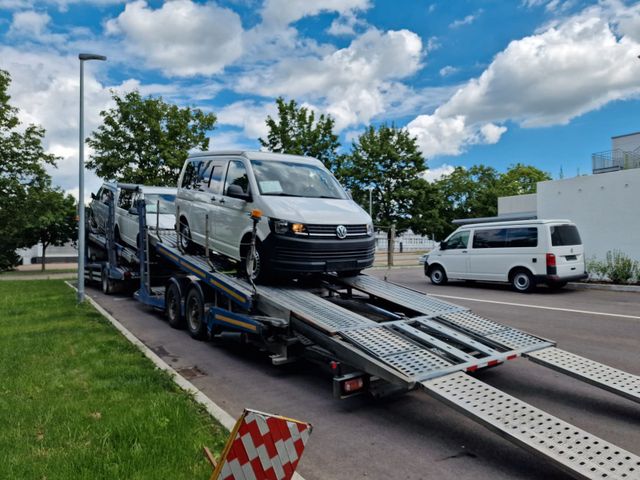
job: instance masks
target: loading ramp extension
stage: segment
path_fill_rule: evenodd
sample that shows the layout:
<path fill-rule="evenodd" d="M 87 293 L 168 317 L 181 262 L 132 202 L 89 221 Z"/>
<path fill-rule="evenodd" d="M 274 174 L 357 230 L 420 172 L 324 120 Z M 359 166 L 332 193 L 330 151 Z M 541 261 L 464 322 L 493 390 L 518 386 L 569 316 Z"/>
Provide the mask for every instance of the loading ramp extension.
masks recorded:
<path fill-rule="evenodd" d="M 244 280 L 215 271 L 204 257 L 185 254 L 178 249 L 176 234 L 154 235 L 149 233 L 150 242 L 155 248 L 156 253 L 184 271 L 215 288 L 237 306 L 248 310 L 247 317 L 259 323 L 261 316 L 283 318 L 294 331 L 311 344 L 320 346 L 333 354 L 335 358 L 366 373 L 407 389 L 420 389 L 512 442 L 551 462 L 576 479 L 640 479 L 640 457 L 522 401 L 473 377 L 470 373 L 521 357 L 640 403 L 640 377 L 613 368 L 557 348 L 555 342 L 488 320 L 464 308 L 386 281 L 365 275 L 342 279 L 328 274 L 319 288 L 258 285 L 255 290 Z M 391 321 L 375 321 L 338 303 L 335 298 L 366 298 L 378 308 L 397 313 Z"/>

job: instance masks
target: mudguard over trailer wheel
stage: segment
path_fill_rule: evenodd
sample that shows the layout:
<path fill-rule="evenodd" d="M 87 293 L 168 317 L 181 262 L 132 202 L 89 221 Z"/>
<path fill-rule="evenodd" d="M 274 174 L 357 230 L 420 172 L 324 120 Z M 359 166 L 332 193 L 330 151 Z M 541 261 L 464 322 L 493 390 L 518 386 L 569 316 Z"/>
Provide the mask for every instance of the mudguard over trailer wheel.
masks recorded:
<path fill-rule="evenodd" d="M 165 313 L 169 324 L 172 328 L 179 329 L 184 328 L 184 317 L 182 314 L 181 302 L 182 296 L 182 292 L 177 282 L 171 281 L 167 287 L 165 297 Z"/>
<path fill-rule="evenodd" d="M 197 283 L 193 283 L 188 291 L 185 302 L 185 313 L 187 329 L 192 338 L 202 340 L 206 338 L 207 332 L 207 323 L 205 318 L 204 305 L 204 296 L 200 287 Z"/>

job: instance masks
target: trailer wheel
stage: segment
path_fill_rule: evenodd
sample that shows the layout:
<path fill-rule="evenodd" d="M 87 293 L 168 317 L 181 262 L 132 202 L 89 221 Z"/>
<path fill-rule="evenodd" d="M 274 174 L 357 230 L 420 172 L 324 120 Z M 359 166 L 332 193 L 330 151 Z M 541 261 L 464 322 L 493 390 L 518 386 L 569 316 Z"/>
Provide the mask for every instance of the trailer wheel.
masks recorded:
<path fill-rule="evenodd" d="M 200 340 L 204 339 L 206 337 L 207 329 L 204 312 L 204 299 L 202 293 L 198 287 L 192 287 L 188 292 L 185 303 L 185 312 L 187 328 L 192 338 Z"/>
<path fill-rule="evenodd" d="M 109 278 L 107 269 L 103 267 L 101 274 L 101 282 L 102 292 L 107 295 L 111 295 L 112 294 L 114 290 L 114 286 L 113 281 Z"/>
<path fill-rule="evenodd" d="M 181 293 L 179 288 L 175 283 L 171 283 L 167 288 L 165 298 L 165 313 L 169 324 L 172 328 L 181 329 L 184 325 L 184 319 L 182 315 L 180 301 L 181 303 Z"/>

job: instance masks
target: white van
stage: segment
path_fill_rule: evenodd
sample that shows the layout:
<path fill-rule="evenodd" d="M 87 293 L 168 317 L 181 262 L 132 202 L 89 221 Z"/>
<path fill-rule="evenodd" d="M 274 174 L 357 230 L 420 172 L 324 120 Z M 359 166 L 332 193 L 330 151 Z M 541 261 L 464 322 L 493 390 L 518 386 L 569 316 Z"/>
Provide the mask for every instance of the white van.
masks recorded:
<path fill-rule="evenodd" d="M 441 285 L 452 279 L 504 282 L 510 282 L 516 291 L 529 292 L 539 283 L 545 283 L 551 287 L 560 288 L 570 281 L 586 278 L 584 248 L 576 225 L 568 220 L 528 220 L 485 223 L 461 226 L 428 255 L 425 264 L 425 273 L 434 285 Z"/>
<path fill-rule="evenodd" d="M 179 178 L 176 208 L 182 246 L 187 251 L 207 243 L 211 250 L 237 261 L 244 261 L 250 244 L 252 224 L 249 214 L 254 208 L 262 211 L 262 220 L 257 224 L 257 249 L 254 276 L 261 279 L 272 273 L 285 272 L 302 273 L 335 272 L 346 276 L 355 275 L 374 263 L 375 240 L 371 217 L 350 198 L 335 178 L 318 159 L 306 157 L 264 152 L 228 151 L 194 153 L 187 159 Z"/>

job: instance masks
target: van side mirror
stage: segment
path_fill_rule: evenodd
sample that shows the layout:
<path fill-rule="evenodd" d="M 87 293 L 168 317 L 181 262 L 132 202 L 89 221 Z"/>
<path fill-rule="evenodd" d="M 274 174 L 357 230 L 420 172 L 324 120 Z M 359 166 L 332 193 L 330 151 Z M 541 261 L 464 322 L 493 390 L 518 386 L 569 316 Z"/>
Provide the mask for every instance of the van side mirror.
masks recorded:
<path fill-rule="evenodd" d="M 91 195 L 90 194 L 92 200 L 96 200 L 96 196 L 95 193 L 92 192 Z"/>
<path fill-rule="evenodd" d="M 445 241 L 441 241 L 440 244 L 440 250 L 446 250 L 447 248 L 447 242 Z"/>
<path fill-rule="evenodd" d="M 242 188 L 238 185 L 232 184 L 227 187 L 226 195 L 233 198 L 237 198 L 248 202 L 252 201 L 252 197 L 250 193 L 245 193 Z"/>
<path fill-rule="evenodd" d="M 135 207 L 131 207 L 128 211 L 128 213 L 134 215 L 138 215 L 138 209 Z"/>

